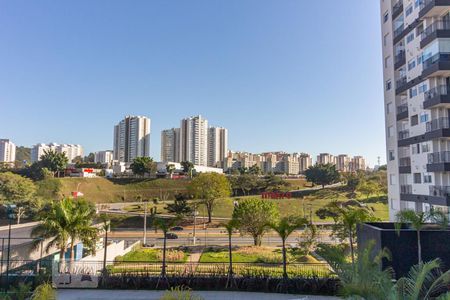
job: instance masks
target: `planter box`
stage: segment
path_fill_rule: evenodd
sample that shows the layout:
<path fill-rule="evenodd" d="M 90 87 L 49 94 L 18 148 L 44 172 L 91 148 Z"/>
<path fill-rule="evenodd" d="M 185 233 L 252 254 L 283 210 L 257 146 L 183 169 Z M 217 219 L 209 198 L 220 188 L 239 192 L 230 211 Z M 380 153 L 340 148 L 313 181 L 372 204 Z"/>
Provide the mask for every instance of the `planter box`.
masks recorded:
<path fill-rule="evenodd" d="M 407 275 L 411 267 L 418 263 L 417 244 L 417 232 L 403 225 L 399 235 L 395 230 L 394 223 L 365 223 L 358 226 L 358 249 L 364 249 L 372 239 L 375 241 L 374 250 L 374 254 L 385 247 L 388 248 L 392 255 L 392 261 L 383 260 L 382 269 L 391 266 L 394 270 L 397 278 Z M 421 232 L 422 260 L 426 262 L 439 257 L 442 261 L 444 270 L 450 269 L 450 229 L 441 229 L 431 225 Z"/>

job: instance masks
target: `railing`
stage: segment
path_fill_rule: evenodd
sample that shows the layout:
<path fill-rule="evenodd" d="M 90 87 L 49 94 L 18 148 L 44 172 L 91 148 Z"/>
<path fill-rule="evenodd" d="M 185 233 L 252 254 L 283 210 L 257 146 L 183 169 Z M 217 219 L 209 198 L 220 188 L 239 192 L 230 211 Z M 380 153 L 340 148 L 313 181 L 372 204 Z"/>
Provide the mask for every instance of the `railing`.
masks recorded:
<path fill-rule="evenodd" d="M 429 187 L 430 191 L 430 195 L 432 196 L 445 197 L 449 197 L 450 195 L 450 186 L 431 186 Z"/>
<path fill-rule="evenodd" d="M 412 185 L 400 185 L 400 193 L 403 194 L 412 194 Z"/>
<path fill-rule="evenodd" d="M 436 63 L 441 62 L 450 62 L 450 53 L 438 53 L 427 59 L 423 62 L 423 69 L 424 71 L 432 66 Z"/>
<path fill-rule="evenodd" d="M 435 31 L 440 30 L 450 30 L 450 21 L 444 21 L 440 20 L 434 22 L 430 25 L 425 28 L 421 35 L 421 40 L 423 40 L 427 37 L 434 33 Z"/>
<path fill-rule="evenodd" d="M 396 88 L 399 88 L 407 83 L 407 79 L 405 75 L 404 77 L 402 77 L 397 80 L 396 81 Z"/>
<path fill-rule="evenodd" d="M 401 8 L 403 4 L 403 0 L 401 0 L 397 1 L 394 5 L 392 11 L 394 12 L 391 14 L 396 15 L 398 13 Z"/>
<path fill-rule="evenodd" d="M 442 96 L 448 95 L 448 89 L 447 85 L 440 85 L 436 87 L 434 87 L 424 93 L 425 100 L 429 100 L 435 97 L 443 95 Z"/>
<path fill-rule="evenodd" d="M 445 129 L 450 128 L 449 118 L 447 117 L 442 117 L 437 119 L 431 120 L 432 121 L 426 123 L 426 132 L 429 132 L 441 129 Z"/>
<path fill-rule="evenodd" d="M 404 30 L 404 25 L 403 23 L 400 27 L 394 30 L 394 38 L 395 38 L 401 35 Z"/>
<path fill-rule="evenodd" d="M 407 167 L 411 166 L 411 158 L 409 157 L 404 157 L 399 159 L 399 166 L 402 167 Z"/>
<path fill-rule="evenodd" d="M 402 51 L 399 51 L 398 55 L 397 53 L 394 59 L 394 64 L 396 64 L 403 60 L 404 62 L 406 58 L 405 55 L 405 50 L 401 50 Z"/>
<path fill-rule="evenodd" d="M 408 105 L 406 104 L 400 104 L 402 105 L 397 106 L 397 114 L 398 114 L 408 111 Z"/>
<path fill-rule="evenodd" d="M 437 152 L 428 154 L 428 164 L 439 163 L 445 163 L 450 162 L 450 151 L 444 151 L 440 152 Z"/>
<path fill-rule="evenodd" d="M 409 130 L 402 130 L 404 131 L 399 131 L 398 134 L 398 140 L 402 140 L 408 138 L 409 138 Z"/>
<path fill-rule="evenodd" d="M 424 9 L 427 6 L 435 0 L 421 0 L 419 6 L 420 10 Z"/>

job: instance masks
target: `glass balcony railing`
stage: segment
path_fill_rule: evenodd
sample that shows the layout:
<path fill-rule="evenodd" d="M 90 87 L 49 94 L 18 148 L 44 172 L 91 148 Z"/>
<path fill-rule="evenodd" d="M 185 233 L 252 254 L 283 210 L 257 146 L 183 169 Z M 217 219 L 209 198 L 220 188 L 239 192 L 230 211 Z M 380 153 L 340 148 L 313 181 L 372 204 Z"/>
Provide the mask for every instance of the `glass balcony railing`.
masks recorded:
<path fill-rule="evenodd" d="M 426 123 L 426 132 L 430 132 L 436 130 L 442 129 L 446 129 L 450 128 L 450 124 L 449 119 L 448 117 L 440 117 L 442 118 L 438 118 Z"/>
<path fill-rule="evenodd" d="M 428 154 L 428 164 L 442 163 L 446 163 L 450 162 L 450 151 L 443 151 L 439 152 L 436 152 Z"/>
<path fill-rule="evenodd" d="M 403 194 L 412 194 L 412 185 L 400 185 L 400 193 Z"/>
<path fill-rule="evenodd" d="M 410 167 L 411 165 L 411 158 L 409 157 L 404 157 L 399 159 L 399 166 L 402 167 Z"/>
<path fill-rule="evenodd" d="M 421 34 L 421 40 L 423 40 L 438 30 L 450 30 L 450 21 L 444 21 L 440 20 L 432 23 L 431 25 L 427 26 Z"/>
<path fill-rule="evenodd" d="M 394 64 L 397 64 L 401 62 L 405 62 L 406 59 L 405 54 L 405 50 L 402 50 L 398 52 L 395 56 L 394 60 Z"/>
<path fill-rule="evenodd" d="M 397 80 L 396 81 L 396 87 L 397 89 L 401 87 L 407 83 L 407 78 L 408 77 L 404 76 L 402 77 Z"/>
<path fill-rule="evenodd" d="M 398 140 L 402 140 L 408 138 L 409 138 L 409 130 L 401 130 L 403 131 L 399 131 L 398 134 Z"/>
<path fill-rule="evenodd" d="M 400 104 L 402 105 L 397 106 L 397 114 L 398 114 L 408 111 L 408 105 L 406 104 Z"/>
<path fill-rule="evenodd" d="M 437 63 L 442 62 L 450 62 L 450 53 L 438 53 L 423 61 L 423 71 L 431 67 Z"/>
<path fill-rule="evenodd" d="M 430 191 L 430 195 L 432 196 L 445 197 L 449 197 L 450 195 L 450 186 L 441 186 L 435 185 L 429 187 Z"/>
<path fill-rule="evenodd" d="M 394 38 L 395 38 L 401 35 L 404 30 L 404 24 L 400 25 L 397 29 L 394 30 Z"/>
<path fill-rule="evenodd" d="M 449 87 L 446 85 L 440 85 L 436 87 L 434 87 L 430 89 L 424 93 L 425 100 L 429 100 L 439 96 L 444 96 L 448 95 L 448 93 Z"/>

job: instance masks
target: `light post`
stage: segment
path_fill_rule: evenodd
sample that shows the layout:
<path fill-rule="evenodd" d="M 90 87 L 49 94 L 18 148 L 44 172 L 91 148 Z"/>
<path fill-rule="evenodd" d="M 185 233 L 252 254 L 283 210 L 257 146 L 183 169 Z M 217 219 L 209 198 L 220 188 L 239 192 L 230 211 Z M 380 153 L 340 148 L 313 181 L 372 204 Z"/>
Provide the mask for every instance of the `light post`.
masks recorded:
<path fill-rule="evenodd" d="M 7 248 L 6 277 L 6 292 L 8 292 L 9 286 L 9 275 L 10 255 L 10 249 L 11 231 L 11 227 L 12 221 L 15 217 L 14 212 L 15 207 L 16 209 L 16 205 L 15 205 L 9 204 L 11 205 L 6 205 L 6 209 L 7 217 L 9 222 L 8 233 L 8 243 Z"/>
<path fill-rule="evenodd" d="M 144 200 L 144 230 L 143 243 L 144 247 L 145 247 L 147 243 L 146 239 L 147 235 L 147 208 L 148 200 Z"/>

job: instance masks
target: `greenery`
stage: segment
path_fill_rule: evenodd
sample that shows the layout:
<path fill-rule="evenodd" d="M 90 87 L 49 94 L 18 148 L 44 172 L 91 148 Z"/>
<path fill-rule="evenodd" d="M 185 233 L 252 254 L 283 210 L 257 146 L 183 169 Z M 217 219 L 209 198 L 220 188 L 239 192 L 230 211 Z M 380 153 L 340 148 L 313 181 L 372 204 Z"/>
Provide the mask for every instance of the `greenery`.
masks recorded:
<path fill-rule="evenodd" d="M 203 298 L 192 294 L 190 289 L 186 287 L 182 286 L 178 286 L 174 288 L 172 288 L 163 295 L 160 299 L 161 300 L 203 300 Z"/>
<path fill-rule="evenodd" d="M 190 176 L 192 179 L 192 174 L 194 170 L 194 164 L 192 162 L 186 161 L 184 161 L 180 163 L 183 169 L 184 174 L 186 174 Z"/>
<path fill-rule="evenodd" d="M 275 222 L 279 215 L 279 212 L 274 203 L 258 198 L 249 198 L 239 201 L 238 205 L 234 209 L 232 217 L 235 221 L 237 225 L 236 225 L 242 234 L 248 234 L 253 237 L 255 246 L 260 246 L 262 237 L 268 231 L 268 224 Z"/>
<path fill-rule="evenodd" d="M 121 262 L 161 262 L 163 258 L 163 251 L 160 249 L 155 249 L 139 248 L 124 254 L 126 255 L 116 257 L 114 261 Z M 166 253 L 167 257 L 166 258 L 168 262 L 187 262 L 188 255 L 184 251 L 180 250 L 173 249 L 169 249 Z"/>
<path fill-rule="evenodd" d="M 40 157 L 40 161 L 34 164 L 38 164 L 39 168 L 41 169 L 45 168 L 51 172 L 53 172 L 53 176 L 55 176 L 62 172 L 66 169 L 68 163 L 68 159 L 65 153 L 59 153 L 51 149 L 47 150 L 44 150 L 44 154 Z"/>
<path fill-rule="evenodd" d="M 192 180 L 189 186 L 189 191 L 195 198 L 200 199 L 200 201 L 206 208 L 208 215 L 208 222 L 211 222 L 213 210 L 217 199 L 230 196 L 231 190 L 229 182 L 225 176 L 221 174 L 213 173 L 202 173 Z"/>
<path fill-rule="evenodd" d="M 306 179 L 310 182 L 319 185 L 323 188 L 328 185 L 339 182 L 340 178 L 339 172 L 336 169 L 335 165 L 331 164 L 317 164 L 313 166 L 310 166 L 305 172 Z"/>
<path fill-rule="evenodd" d="M 154 224 L 155 228 L 161 229 L 163 232 L 163 237 L 164 241 L 163 243 L 162 264 L 161 277 L 165 277 L 166 275 L 166 271 L 167 249 L 167 234 L 169 230 L 173 227 L 179 222 L 179 218 L 155 218 L 154 220 Z"/>
<path fill-rule="evenodd" d="M 177 194 L 173 203 L 171 203 L 167 204 L 166 208 L 167 212 L 175 214 L 178 216 L 186 216 L 192 213 L 192 209 L 187 202 L 188 198 L 189 197 L 184 194 Z"/>
<path fill-rule="evenodd" d="M 136 175 L 144 176 L 145 174 L 149 174 L 151 175 L 155 173 L 156 173 L 156 164 L 151 157 L 138 157 L 134 159 L 130 166 L 132 172 Z"/>
<path fill-rule="evenodd" d="M 31 300 L 56 300 L 56 294 L 55 290 L 50 283 L 44 283 L 46 284 L 39 285 L 34 291 L 31 297 Z"/>

